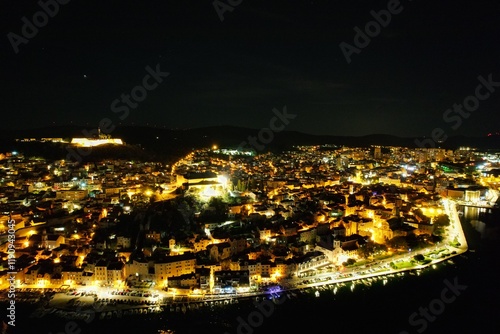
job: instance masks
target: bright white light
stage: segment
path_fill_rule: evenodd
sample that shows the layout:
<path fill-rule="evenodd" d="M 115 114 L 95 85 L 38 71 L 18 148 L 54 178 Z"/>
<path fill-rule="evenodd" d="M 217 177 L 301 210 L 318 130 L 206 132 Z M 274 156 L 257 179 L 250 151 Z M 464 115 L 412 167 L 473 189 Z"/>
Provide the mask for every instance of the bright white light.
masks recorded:
<path fill-rule="evenodd" d="M 218 182 L 222 184 L 225 188 L 227 186 L 228 182 L 228 178 L 226 176 L 222 175 L 218 175 L 217 178 Z"/>
<path fill-rule="evenodd" d="M 201 194 L 202 197 L 206 198 L 210 199 L 209 198 L 221 196 L 221 192 L 211 187 L 206 187 Z"/>

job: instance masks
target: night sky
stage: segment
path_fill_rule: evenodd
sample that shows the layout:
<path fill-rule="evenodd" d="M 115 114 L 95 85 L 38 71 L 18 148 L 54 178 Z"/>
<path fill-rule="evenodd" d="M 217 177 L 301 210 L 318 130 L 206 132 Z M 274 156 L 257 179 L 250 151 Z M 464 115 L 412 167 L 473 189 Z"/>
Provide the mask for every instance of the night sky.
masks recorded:
<path fill-rule="evenodd" d="M 500 86 L 479 104 L 460 125 L 442 120 L 445 111 L 475 93 L 479 75 L 500 83 L 500 2 L 493 0 L 460 1 L 402 0 L 390 22 L 371 38 L 369 44 L 353 53 L 349 64 L 339 45 L 344 42 L 354 46 L 355 26 L 364 31 L 366 23 L 374 20 L 371 11 L 387 10 L 390 1 L 317 0 L 311 1 L 232 0 L 231 11 L 224 11 L 222 22 L 211 0 L 105 1 L 61 0 L 58 12 L 41 25 L 37 34 L 14 47 L 11 41 L 14 35 L 22 38 L 23 17 L 33 24 L 33 16 L 42 10 L 37 1 L 1 0 L 0 7 L 1 128 L 6 129 L 72 124 L 96 127 L 101 118 L 109 118 L 116 124 L 184 128 L 224 125 L 242 126 L 257 129 L 269 126 L 275 108 L 297 115 L 285 128 L 312 134 L 349 135 L 388 134 L 402 136 L 425 136 L 438 126 L 448 135 L 461 134 L 483 136 L 500 130 Z M 111 103 L 143 83 L 148 67 L 170 73 L 127 114 L 113 112 Z"/>

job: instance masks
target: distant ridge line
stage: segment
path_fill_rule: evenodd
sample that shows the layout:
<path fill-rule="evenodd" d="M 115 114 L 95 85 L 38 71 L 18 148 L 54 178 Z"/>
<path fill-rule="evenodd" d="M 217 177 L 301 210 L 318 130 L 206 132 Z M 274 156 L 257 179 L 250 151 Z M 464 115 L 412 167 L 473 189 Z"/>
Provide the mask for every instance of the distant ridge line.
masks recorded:
<path fill-rule="evenodd" d="M 157 127 L 138 125 L 129 125 L 125 126 L 118 126 L 109 134 L 113 137 L 120 138 L 130 144 L 137 144 L 145 146 L 174 145 L 180 148 L 185 147 L 192 148 L 209 147 L 215 144 L 221 147 L 236 147 L 250 136 L 257 136 L 260 129 L 255 129 L 243 127 L 226 125 L 183 129 L 169 129 Z M 274 134 L 274 139 L 265 148 L 269 150 L 282 149 L 298 145 L 311 145 L 332 144 L 350 146 L 366 147 L 372 145 L 409 147 L 414 148 L 418 147 L 415 142 L 416 137 L 402 137 L 378 133 L 360 136 L 315 135 L 296 131 L 285 131 Z M 62 138 L 83 137 L 83 130 L 90 131 L 92 127 L 73 125 L 57 125 L 23 130 L 7 129 L 0 132 L 1 143 L 6 144 L 11 143 L 19 138 L 45 138 L 49 137 Z M 455 149 L 461 146 L 469 146 L 481 149 L 500 149 L 500 136 L 471 137 L 463 136 L 450 136 L 447 140 L 440 144 L 442 148 Z"/>

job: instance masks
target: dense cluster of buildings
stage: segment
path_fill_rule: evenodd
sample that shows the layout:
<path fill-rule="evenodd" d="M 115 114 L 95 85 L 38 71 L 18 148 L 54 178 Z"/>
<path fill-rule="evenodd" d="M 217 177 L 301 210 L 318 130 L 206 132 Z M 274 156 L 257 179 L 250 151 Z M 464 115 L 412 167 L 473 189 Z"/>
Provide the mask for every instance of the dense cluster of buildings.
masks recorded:
<path fill-rule="evenodd" d="M 206 149 L 194 151 L 172 166 L 159 163 L 115 160 L 81 164 L 61 160 L 53 161 L 11 153 L 0 155 L 0 194 L 1 284 L 5 284 L 7 269 L 6 237 L 8 220 L 14 220 L 16 228 L 16 270 L 18 283 L 40 286 L 72 284 L 171 288 L 207 292 L 247 291 L 260 285 L 321 268 L 340 270 L 350 263 L 384 252 L 396 251 L 405 244 L 390 242 L 396 239 L 422 236 L 429 243 L 438 228 L 436 221 L 442 214 L 440 200 L 443 195 L 472 203 L 496 201 L 495 194 L 499 183 L 498 155 L 462 148 L 456 150 L 383 147 L 354 148 L 326 145 L 299 147 L 281 154 L 239 154 L 233 150 Z"/>

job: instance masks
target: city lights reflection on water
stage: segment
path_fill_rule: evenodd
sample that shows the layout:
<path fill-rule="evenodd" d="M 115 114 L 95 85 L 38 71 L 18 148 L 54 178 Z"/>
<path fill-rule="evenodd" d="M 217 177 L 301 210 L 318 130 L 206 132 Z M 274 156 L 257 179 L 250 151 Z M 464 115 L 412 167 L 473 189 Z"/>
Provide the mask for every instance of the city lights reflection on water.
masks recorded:
<path fill-rule="evenodd" d="M 499 209 L 485 208 L 474 207 L 468 206 L 461 206 L 460 209 L 463 213 L 462 220 L 471 225 L 480 235 L 482 239 L 491 239 L 496 240 L 500 239 L 500 213 Z"/>

